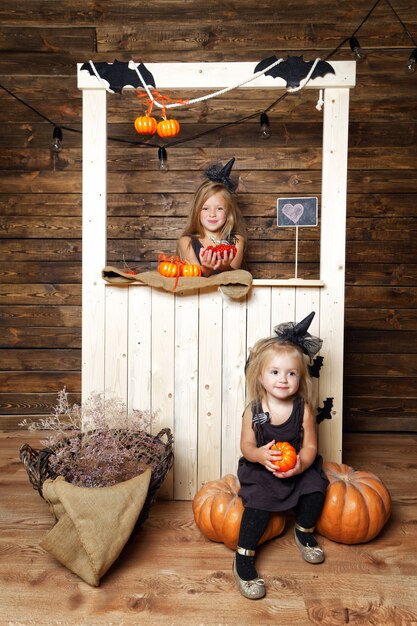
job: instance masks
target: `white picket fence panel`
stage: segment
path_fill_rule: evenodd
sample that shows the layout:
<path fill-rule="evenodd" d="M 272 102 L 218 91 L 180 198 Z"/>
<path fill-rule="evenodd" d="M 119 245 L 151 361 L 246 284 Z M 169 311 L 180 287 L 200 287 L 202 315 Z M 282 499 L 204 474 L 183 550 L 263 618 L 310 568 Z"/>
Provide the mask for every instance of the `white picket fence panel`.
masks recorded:
<path fill-rule="evenodd" d="M 157 413 L 153 426 L 153 434 L 166 426 L 173 432 L 175 456 L 174 466 L 162 490 L 162 496 L 173 499 L 190 500 L 201 485 L 229 473 L 236 473 L 239 450 L 241 418 L 246 402 L 244 367 L 249 349 L 260 338 L 271 334 L 275 325 L 284 321 L 300 320 L 313 310 L 317 313 L 310 329 L 313 334 L 320 334 L 320 304 L 322 287 L 291 287 L 254 285 L 245 298 L 236 300 L 226 296 L 217 288 L 174 293 L 162 291 L 145 285 L 134 284 L 125 287 L 105 285 L 105 396 L 123 399 L 129 409 L 147 409 Z M 317 400 L 320 404 L 327 395 L 335 396 L 336 388 L 324 396 L 318 381 Z M 334 457 L 337 452 L 329 450 L 326 455 Z"/>

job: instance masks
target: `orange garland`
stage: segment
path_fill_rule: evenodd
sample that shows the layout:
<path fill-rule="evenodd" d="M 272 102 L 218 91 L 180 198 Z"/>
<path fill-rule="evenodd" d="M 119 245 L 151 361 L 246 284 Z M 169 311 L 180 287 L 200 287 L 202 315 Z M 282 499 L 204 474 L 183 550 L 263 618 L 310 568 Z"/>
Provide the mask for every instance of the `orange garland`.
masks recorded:
<path fill-rule="evenodd" d="M 158 123 L 154 131 L 152 132 L 143 132 L 140 128 L 141 125 L 138 120 L 142 120 L 142 118 L 138 118 L 135 121 L 135 129 L 141 134 L 152 134 L 156 131 L 160 137 L 174 137 L 180 132 L 180 125 L 178 121 L 174 119 L 168 120 L 166 114 L 166 103 L 184 104 L 188 104 L 189 100 L 176 99 L 178 100 L 173 99 L 168 96 L 163 95 L 154 89 L 150 92 L 155 99 L 149 97 L 148 93 L 142 93 L 139 89 L 136 93 L 138 98 L 145 98 L 144 103 L 147 104 L 146 117 L 150 120 L 154 120 L 154 124 L 156 124 L 156 120 L 151 115 L 155 100 L 161 101 L 163 103 L 162 110 L 162 121 Z M 139 128 L 137 126 L 138 122 Z"/>
<path fill-rule="evenodd" d="M 149 98 L 148 94 L 137 91 L 137 98 L 145 98 L 145 102 L 148 104 L 147 115 L 151 114 L 154 104 L 154 100 L 163 101 L 161 102 L 168 103 L 182 104 L 184 105 L 189 103 L 189 100 L 177 99 L 173 99 L 168 96 L 163 95 L 159 93 L 159 92 L 155 90 L 151 90 L 150 94 L 151 93 L 155 100 Z M 163 116 L 166 116 L 165 106 L 162 106 L 162 112 Z"/>

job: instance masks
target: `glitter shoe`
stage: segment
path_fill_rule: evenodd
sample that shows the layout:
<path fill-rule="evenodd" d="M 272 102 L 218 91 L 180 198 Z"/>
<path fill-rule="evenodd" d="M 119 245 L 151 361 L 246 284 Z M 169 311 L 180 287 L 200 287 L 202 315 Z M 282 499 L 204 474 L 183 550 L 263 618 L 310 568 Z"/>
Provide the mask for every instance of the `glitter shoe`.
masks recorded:
<path fill-rule="evenodd" d="M 324 552 L 322 548 L 318 545 L 314 547 L 308 545 L 304 546 L 299 540 L 296 533 L 296 528 L 302 532 L 311 533 L 314 531 L 314 527 L 312 528 L 305 528 L 297 524 L 295 524 L 294 532 L 295 542 L 299 549 L 304 560 L 309 563 L 314 564 L 318 564 L 324 562 Z"/>
<path fill-rule="evenodd" d="M 257 578 L 252 580 L 246 581 L 240 578 L 237 572 L 236 567 L 236 557 L 233 561 L 233 573 L 235 577 L 240 593 L 246 598 L 255 600 L 264 597 L 266 592 L 265 587 L 265 583 L 263 579 Z"/>

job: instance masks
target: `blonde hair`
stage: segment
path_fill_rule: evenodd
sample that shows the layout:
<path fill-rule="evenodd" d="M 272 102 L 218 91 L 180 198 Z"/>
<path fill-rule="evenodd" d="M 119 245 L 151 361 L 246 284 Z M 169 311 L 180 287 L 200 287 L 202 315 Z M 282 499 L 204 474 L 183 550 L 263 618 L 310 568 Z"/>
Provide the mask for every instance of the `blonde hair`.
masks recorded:
<path fill-rule="evenodd" d="M 237 200 L 235 194 L 231 193 L 223 184 L 209 180 L 202 183 L 195 193 L 192 209 L 189 216 L 187 224 L 182 232 L 181 236 L 195 236 L 203 238 L 205 233 L 200 221 L 200 214 L 201 210 L 208 198 L 217 193 L 220 193 L 225 203 L 226 215 L 226 220 L 221 232 L 221 238 L 226 240 L 229 239 L 232 233 L 239 235 L 246 240 L 246 229 L 244 221 L 237 204 Z"/>
<path fill-rule="evenodd" d="M 265 394 L 265 390 L 262 384 L 261 380 L 268 358 L 274 354 L 287 354 L 294 357 L 298 360 L 299 366 L 300 377 L 298 393 L 304 400 L 308 404 L 313 408 L 314 398 L 314 392 L 312 380 L 308 368 L 308 357 L 295 345 L 289 342 L 281 341 L 277 341 L 276 337 L 270 337 L 268 338 L 259 340 L 251 350 L 246 369 L 246 377 L 249 399 L 257 403 L 261 403 Z"/>

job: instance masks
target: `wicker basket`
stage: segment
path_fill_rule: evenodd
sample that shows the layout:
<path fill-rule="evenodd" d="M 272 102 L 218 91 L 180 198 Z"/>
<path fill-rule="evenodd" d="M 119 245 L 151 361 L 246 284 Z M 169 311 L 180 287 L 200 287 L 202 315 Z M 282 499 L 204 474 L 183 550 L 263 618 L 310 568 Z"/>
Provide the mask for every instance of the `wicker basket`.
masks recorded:
<path fill-rule="evenodd" d="M 160 487 L 173 463 L 174 458 L 173 451 L 173 437 L 169 428 L 164 428 L 155 436 L 145 433 L 141 433 L 142 442 L 139 458 L 144 464 L 152 468 L 152 474 L 147 497 L 135 527 L 139 529 L 149 515 L 150 508 Z M 49 467 L 49 457 L 54 454 L 59 446 L 40 449 L 34 449 L 28 444 L 23 444 L 20 449 L 20 460 L 24 465 L 33 488 L 42 496 L 42 487 L 45 480 L 57 478 L 57 474 Z M 155 443 L 161 444 L 159 455 L 155 453 Z M 58 446 L 66 445 L 68 440 L 63 440 Z M 131 433 L 132 442 L 136 433 Z"/>

